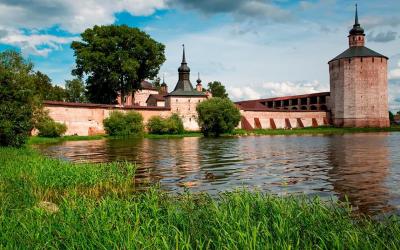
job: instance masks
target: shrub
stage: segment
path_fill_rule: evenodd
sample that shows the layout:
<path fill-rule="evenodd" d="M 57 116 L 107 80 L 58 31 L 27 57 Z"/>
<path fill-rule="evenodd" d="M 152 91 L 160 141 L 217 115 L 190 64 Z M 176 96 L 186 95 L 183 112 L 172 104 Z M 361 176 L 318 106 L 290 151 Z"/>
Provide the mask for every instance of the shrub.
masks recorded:
<path fill-rule="evenodd" d="M 42 137 L 59 137 L 63 135 L 66 131 L 67 130 L 67 126 L 65 124 L 56 122 L 51 118 L 50 119 L 49 115 L 38 121 L 36 127 L 38 129 L 39 133 L 38 135 Z"/>
<path fill-rule="evenodd" d="M 113 111 L 108 118 L 104 119 L 103 123 L 105 130 L 109 135 L 116 136 L 120 136 L 137 135 L 142 133 L 144 128 L 143 123 L 143 118 L 141 114 L 134 111 L 130 111 L 125 113 L 117 111 Z"/>
<path fill-rule="evenodd" d="M 225 98 L 212 98 L 198 104 L 196 109 L 198 114 L 198 122 L 202 132 L 206 136 L 218 136 L 223 133 L 227 133 L 232 131 L 238 124 L 240 120 L 241 116 L 239 111 L 237 107 L 229 99 Z"/>
<path fill-rule="evenodd" d="M 177 114 L 173 114 L 168 118 L 163 118 L 159 116 L 154 116 L 150 118 L 147 124 L 147 128 L 149 133 L 152 134 L 181 134 L 184 132 L 184 128 L 182 120 Z"/>

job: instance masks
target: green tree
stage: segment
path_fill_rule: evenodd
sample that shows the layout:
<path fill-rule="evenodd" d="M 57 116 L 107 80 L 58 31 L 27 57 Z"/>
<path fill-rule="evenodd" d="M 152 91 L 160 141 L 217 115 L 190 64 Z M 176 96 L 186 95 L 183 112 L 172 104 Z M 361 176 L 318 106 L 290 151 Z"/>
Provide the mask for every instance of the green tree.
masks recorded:
<path fill-rule="evenodd" d="M 41 95 L 39 95 L 35 84 L 37 80 L 35 72 L 33 70 L 33 64 L 24 60 L 18 52 L 8 50 L 4 52 L 0 53 L 0 146 L 12 146 L 19 147 L 25 144 L 27 138 L 33 128 L 34 114 L 41 109 Z"/>
<path fill-rule="evenodd" d="M 78 78 L 71 80 L 66 80 L 65 86 L 66 96 L 66 100 L 69 102 L 78 102 L 83 103 L 81 102 L 86 102 L 85 89 L 85 88 L 84 84 L 82 80 Z"/>
<path fill-rule="evenodd" d="M 144 127 L 143 122 L 143 118 L 141 114 L 137 112 L 133 111 L 128 112 L 124 113 L 119 111 L 113 111 L 108 118 L 104 119 L 103 123 L 105 130 L 109 135 L 116 136 L 123 136 L 140 135 L 143 131 Z"/>
<path fill-rule="evenodd" d="M 35 74 L 34 81 L 35 90 L 40 97 L 40 98 L 44 100 L 55 101 L 64 101 L 66 98 L 66 93 L 64 89 L 62 87 L 58 86 L 53 86 L 50 78 L 45 74 L 39 71 L 38 70 Z"/>
<path fill-rule="evenodd" d="M 94 26 L 93 28 L 87 29 L 81 34 L 83 41 L 74 41 L 71 45 L 76 58 L 76 67 L 72 73 L 80 77 L 87 75 L 87 92 L 89 101 L 97 103 L 115 103 L 119 92 L 123 96 L 128 92 L 140 89 L 140 83 L 145 79 L 152 79 L 157 76 L 160 67 L 165 60 L 164 50 L 166 46 L 154 40 L 147 34 L 137 28 L 129 27 L 125 25 L 111 25 L 107 26 Z"/>
<path fill-rule="evenodd" d="M 394 115 L 390 110 L 389 112 L 389 119 L 391 123 L 394 122 Z"/>
<path fill-rule="evenodd" d="M 210 91 L 211 92 L 213 97 L 227 98 L 228 97 L 228 93 L 227 95 L 225 87 L 221 82 L 218 81 L 208 82 L 208 91 Z"/>
<path fill-rule="evenodd" d="M 202 133 L 206 136 L 214 136 L 218 137 L 220 134 L 225 133 L 231 132 L 238 124 L 241 118 L 241 115 L 238 108 L 227 98 L 214 97 L 210 99 L 202 102 L 198 104 L 196 108 L 198 115 L 198 121 L 201 128 Z"/>

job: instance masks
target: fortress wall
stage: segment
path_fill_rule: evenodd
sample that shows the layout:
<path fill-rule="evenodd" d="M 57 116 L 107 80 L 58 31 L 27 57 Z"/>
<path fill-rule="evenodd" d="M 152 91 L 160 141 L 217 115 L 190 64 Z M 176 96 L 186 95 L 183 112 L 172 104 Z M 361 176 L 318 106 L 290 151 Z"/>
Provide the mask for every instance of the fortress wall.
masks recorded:
<path fill-rule="evenodd" d="M 326 122 L 329 121 L 329 113 L 324 111 L 292 111 L 294 112 L 286 111 L 250 111 L 240 110 L 242 115 L 249 123 L 253 129 L 257 128 L 257 120 L 259 120 L 261 125 L 261 129 L 273 129 L 271 122 L 275 124 L 276 128 L 288 128 L 289 123 L 292 128 L 296 128 L 300 127 L 298 120 L 299 118 L 302 124 L 306 127 L 313 127 L 313 119 L 315 119 L 316 123 L 315 125 L 320 126 L 327 125 Z M 244 128 L 241 123 L 238 128 Z"/>
<path fill-rule="evenodd" d="M 111 112 L 116 110 L 124 112 L 133 110 L 142 114 L 145 123 L 147 123 L 148 119 L 153 116 L 159 115 L 163 117 L 167 117 L 171 115 L 170 109 L 162 107 L 146 107 L 124 108 L 111 105 L 84 104 L 55 102 L 45 102 L 45 108 L 49 111 L 49 115 L 57 122 L 63 123 L 67 125 L 67 130 L 66 135 L 78 135 L 83 136 L 101 134 L 105 134 L 103 126 L 103 120 L 109 116 Z"/>

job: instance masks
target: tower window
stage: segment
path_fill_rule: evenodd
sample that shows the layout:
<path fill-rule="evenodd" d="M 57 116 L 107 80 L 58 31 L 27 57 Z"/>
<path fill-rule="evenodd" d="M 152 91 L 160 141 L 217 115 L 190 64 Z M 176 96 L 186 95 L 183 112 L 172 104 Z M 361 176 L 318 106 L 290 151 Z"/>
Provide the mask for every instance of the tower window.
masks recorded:
<path fill-rule="evenodd" d="M 374 56 L 372 59 L 372 62 L 374 62 Z"/>
<path fill-rule="evenodd" d="M 178 99 L 176 99 L 176 102 L 178 102 Z"/>

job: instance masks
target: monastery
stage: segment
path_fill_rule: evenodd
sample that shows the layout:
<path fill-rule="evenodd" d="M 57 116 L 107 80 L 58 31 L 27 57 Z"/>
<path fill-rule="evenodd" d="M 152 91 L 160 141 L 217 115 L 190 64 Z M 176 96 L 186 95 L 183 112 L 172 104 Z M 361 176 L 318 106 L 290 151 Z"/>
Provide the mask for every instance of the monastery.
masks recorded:
<path fill-rule="evenodd" d="M 328 62 L 330 78 L 330 92 L 317 93 L 235 102 L 243 117 L 238 127 L 248 130 L 255 129 L 297 128 L 314 126 L 333 125 L 339 127 L 389 127 L 388 106 L 387 57 L 365 47 L 365 33 L 358 20 L 358 14 L 356 6 L 355 22 L 348 36 L 349 48 Z M 91 135 L 104 133 L 102 122 L 111 112 L 116 110 L 123 111 L 134 110 L 143 114 L 145 124 L 149 118 L 156 115 L 167 117 L 174 113 L 179 114 L 182 119 L 186 130 L 199 130 L 196 109 L 197 104 L 212 97 L 211 93 L 205 92 L 199 76 L 195 89 L 190 80 L 190 69 L 186 61 L 185 48 L 183 48 L 182 62 L 178 70 L 178 81 L 173 91 L 168 92 L 168 87 L 164 80 L 159 89 L 146 81 L 141 82 L 142 89 L 123 97 L 118 97 L 118 105 L 88 104 L 46 101 L 45 106 L 54 120 L 66 124 L 68 128 L 66 135 Z"/>

